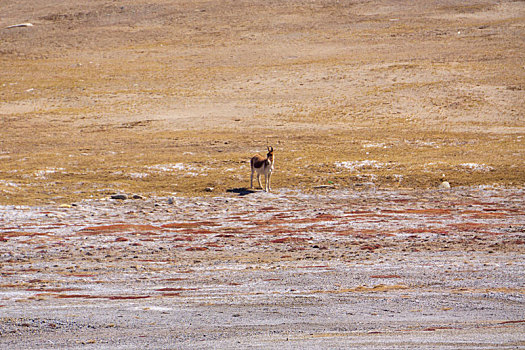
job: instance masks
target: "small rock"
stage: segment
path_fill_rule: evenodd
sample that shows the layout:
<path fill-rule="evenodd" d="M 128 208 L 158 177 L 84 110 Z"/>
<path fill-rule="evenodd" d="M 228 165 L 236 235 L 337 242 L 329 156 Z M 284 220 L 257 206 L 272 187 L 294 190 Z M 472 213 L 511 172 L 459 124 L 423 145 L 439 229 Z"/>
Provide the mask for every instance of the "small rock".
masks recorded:
<path fill-rule="evenodd" d="M 443 189 L 450 189 L 451 187 L 449 182 L 448 181 L 444 181 L 440 183 L 439 187 Z"/>
<path fill-rule="evenodd" d="M 58 206 L 60 207 L 58 208 L 72 208 L 72 205 L 68 204 L 62 204 Z"/>
<path fill-rule="evenodd" d="M 17 28 L 28 27 L 33 27 L 33 24 L 28 22 L 27 23 L 23 23 L 12 25 L 5 27 L 5 29 Z"/>
<path fill-rule="evenodd" d="M 314 186 L 314 189 L 335 189 L 335 186 L 333 185 L 317 185 L 319 186 Z"/>
<path fill-rule="evenodd" d="M 143 196 L 136 194 L 135 194 L 131 197 L 134 199 L 139 200 L 143 200 L 144 198 Z"/>
<path fill-rule="evenodd" d="M 172 197 L 168 198 L 168 204 L 172 205 L 173 203 L 174 205 L 174 199 L 175 198 Z"/>
<path fill-rule="evenodd" d="M 128 198 L 127 195 L 123 194 L 116 194 L 109 197 L 112 199 L 122 200 L 126 200 Z"/>
<path fill-rule="evenodd" d="M 214 187 L 206 187 L 205 190 L 207 192 L 213 192 L 214 191 Z"/>
<path fill-rule="evenodd" d="M 439 188 L 444 189 L 449 189 L 451 188 L 450 184 L 446 179 L 445 173 L 444 175 L 443 173 L 440 180 L 442 182 L 440 183 Z"/>
<path fill-rule="evenodd" d="M 364 182 L 362 183 L 355 183 L 354 186 L 358 188 L 365 189 L 367 189 L 372 190 L 376 188 L 376 187 L 375 183 L 371 182 Z"/>

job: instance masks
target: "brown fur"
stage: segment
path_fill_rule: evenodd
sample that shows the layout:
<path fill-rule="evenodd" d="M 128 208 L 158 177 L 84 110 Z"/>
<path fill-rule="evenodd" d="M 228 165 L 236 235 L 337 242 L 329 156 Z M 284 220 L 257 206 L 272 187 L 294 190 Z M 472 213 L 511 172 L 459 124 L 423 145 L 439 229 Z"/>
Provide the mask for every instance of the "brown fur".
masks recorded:
<path fill-rule="evenodd" d="M 257 173 L 257 179 L 260 187 L 262 187 L 260 180 L 260 175 L 265 175 L 265 186 L 264 191 L 271 191 L 270 184 L 270 180 L 271 174 L 273 170 L 274 164 L 274 153 L 273 147 L 268 147 L 267 157 L 265 158 L 258 154 L 251 158 L 250 162 L 251 168 L 251 175 L 250 188 L 253 188 L 253 177 L 254 173 Z"/>
<path fill-rule="evenodd" d="M 267 158 L 263 158 L 261 155 L 257 154 L 251 159 L 251 166 L 255 168 L 260 168 L 268 164 Z"/>

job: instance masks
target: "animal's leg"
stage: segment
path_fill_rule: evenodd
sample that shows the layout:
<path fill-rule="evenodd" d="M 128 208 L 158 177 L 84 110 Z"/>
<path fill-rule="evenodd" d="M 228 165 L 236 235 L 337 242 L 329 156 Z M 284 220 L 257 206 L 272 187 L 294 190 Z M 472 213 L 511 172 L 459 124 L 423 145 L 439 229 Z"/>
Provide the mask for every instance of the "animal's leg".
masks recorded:
<path fill-rule="evenodd" d="M 271 190 L 271 181 L 270 181 L 272 173 L 270 171 L 267 176 L 267 184 L 268 192 L 272 191 Z"/>
<path fill-rule="evenodd" d="M 251 167 L 251 171 L 250 182 L 250 188 L 253 188 L 253 181 L 254 169 L 255 168 Z"/>
<path fill-rule="evenodd" d="M 261 189 L 263 188 L 261 184 L 260 178 L 260 174 L 258 172 L 257 174 L 257 178 L 259 186 Z"/>

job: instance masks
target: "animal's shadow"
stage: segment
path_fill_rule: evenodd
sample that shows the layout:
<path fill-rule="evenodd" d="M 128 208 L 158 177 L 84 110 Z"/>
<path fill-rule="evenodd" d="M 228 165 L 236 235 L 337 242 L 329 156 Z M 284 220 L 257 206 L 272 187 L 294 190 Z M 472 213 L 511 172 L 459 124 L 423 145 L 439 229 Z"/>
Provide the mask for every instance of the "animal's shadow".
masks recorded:
<path fill-rule="evenodd" d="M 257 192 L 255 191 L 250 189 L 244 188 L 234 188 L 232 189 L 228 189 L 227 192 L 231 193 L 235 193 L 239 195 L 239 196 L 243 196 L 251 194 Z"/>

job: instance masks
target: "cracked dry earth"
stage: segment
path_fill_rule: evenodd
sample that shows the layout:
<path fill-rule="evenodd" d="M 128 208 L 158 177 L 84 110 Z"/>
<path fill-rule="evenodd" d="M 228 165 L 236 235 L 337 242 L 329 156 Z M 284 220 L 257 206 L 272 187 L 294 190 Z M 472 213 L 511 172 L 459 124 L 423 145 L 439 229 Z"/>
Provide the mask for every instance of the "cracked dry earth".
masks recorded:
<path fill-rule="evenodd" d="M 281 189 L 271 194 L 238 190 L 216 197 L 86 201 L 71 207 L 1 207 L 0 264 L 0 348 L 21 349 L 83 348 L 87 349 L 126 348 L 250 348 L 481 349 L 525 349 L 524 280 L 525 190 L 484 187 L 447 190 L 321 190 L 310 193 Z"/>
<path fill-rule="evenodd" d="M 13 349 L 32 348 L 44 349 L 65 348 L 355 348 L 381 349 L 396 348 L 490 348 L 513 349 L 525 347 L 524 282 L 525 190 L 484 187 L 449 190 L 366 190 L 362 191 L 324 190 L 308 193 L 280 189 L 274 193 L 234 191 L 219 197 L 86 201 L 71 207 L 1 207 L 0 347 Z"/>

